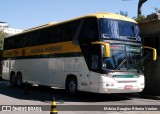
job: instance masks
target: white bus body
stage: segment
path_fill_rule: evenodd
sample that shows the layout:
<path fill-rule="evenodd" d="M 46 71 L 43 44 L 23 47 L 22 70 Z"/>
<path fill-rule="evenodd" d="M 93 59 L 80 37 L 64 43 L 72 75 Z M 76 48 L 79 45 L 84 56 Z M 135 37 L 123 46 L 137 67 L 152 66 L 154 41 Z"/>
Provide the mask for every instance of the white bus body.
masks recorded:
<path fill-rule="evenodd" d="M 139 78 L 114 78 L 111 76 L 116 75 L 133 75 L 132 73 L 124 72 L 115 72 L 107 74 L 102 74 L 93 72 L 88 70 L 88 68 L 83 57 L 72 57 L 70 58 L 56 58 L 38 59 L 34 59 L 14 60 L 4 60 L 3 63 L 2 78 L 6 80 L 10 80 L 10 78 L 11 72 L 20 73 L 22 74 L 22 80 L 24 84 L 27 81 L 29 83 L 41 85 L 54 87 L 65 88 L 66 81 L 67 77 L 71 75 L 76 76 L 78 83 L 78 90 L 83 91 L 99 93 L 126 93 L 141 92 L 144 88 L 144 76 L 139 74 Z"/>

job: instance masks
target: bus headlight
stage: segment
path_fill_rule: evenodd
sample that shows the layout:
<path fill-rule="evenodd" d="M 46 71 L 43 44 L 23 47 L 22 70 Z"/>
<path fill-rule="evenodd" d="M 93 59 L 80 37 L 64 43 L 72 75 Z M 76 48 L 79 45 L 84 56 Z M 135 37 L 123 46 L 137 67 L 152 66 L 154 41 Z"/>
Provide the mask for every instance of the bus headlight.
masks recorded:
<path fill-rule="evenodd" d="M 110 87 L 109 86 L 111 85 L 107 83 L 106 86 Z"/>
<path fill-rule="evenodd" d="M 112 86 L 114 86 L 114 84 L 112 83 L 107 83 L 106 85 L 107 87 Z"/>

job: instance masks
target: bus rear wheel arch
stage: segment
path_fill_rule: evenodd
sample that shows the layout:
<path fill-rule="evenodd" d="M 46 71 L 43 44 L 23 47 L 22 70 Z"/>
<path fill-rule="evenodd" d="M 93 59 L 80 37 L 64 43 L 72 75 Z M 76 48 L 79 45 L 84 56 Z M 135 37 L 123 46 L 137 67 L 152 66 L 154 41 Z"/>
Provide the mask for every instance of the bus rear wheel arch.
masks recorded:
<path fill-rule="evenodd" d="M 71 96 L 73 96 L 77 95 L 78 90 L 77 77 L 73 75 L 68 75 L 70 76 L 67 76 L 65 89 L 67 93 Z"/>

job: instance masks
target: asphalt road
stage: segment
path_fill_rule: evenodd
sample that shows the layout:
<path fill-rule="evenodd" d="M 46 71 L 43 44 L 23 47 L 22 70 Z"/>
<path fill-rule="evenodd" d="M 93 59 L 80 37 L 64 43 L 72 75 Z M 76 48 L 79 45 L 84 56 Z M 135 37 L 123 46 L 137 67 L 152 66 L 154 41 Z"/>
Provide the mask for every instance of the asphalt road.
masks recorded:
<path fill-rule="evenodd" d="M 107 113 L 116 114 L 129 114 L 127 113 L 135 114 L 139 114 L 143 113 L 145 114 L 156 113 L 160 113 L 160 111 L 154 111 L 157 110 L 151 111 L 144 111 L 142 106 L 142 108 L 137 106 L 140 105 L 158 105 L 160 109 L 160 100 L 158 99 L 153 99 L 153 97 L 148 97 L 137 94 L 133 96 L 121 94 L 112 94 L 108 95 L 104 94 L 95 94 L 91 93 L 81 92 L 75 97 L 71 97 L 67 95 L 66 94 L 64 90 L 48 88 L 46 87 L 40 87 L 30 86 L 29 89 L 29 93 L 31 94 L 25 95 L 24 92 L 24 88 L 14 88 L 10 86 L 9 82 L 5 81 L 0 81 L 0 109 L 1 109 L 0 114 L 50 114 L 50 110 L 52 101 L 53 96 L 54 97 L 57 105 L 58 114 L 109 114 Z M 9 110 L 4 106 L 11 106 L 11 111 L 5 111 L 6 109 Z M 134 108 L 137 110 L 135 111 L 129 109 Z M 110 107 L 111 111 L 108 111 Z M 127 111 L 125 110 L 129 110 L 131 111 Z"/>

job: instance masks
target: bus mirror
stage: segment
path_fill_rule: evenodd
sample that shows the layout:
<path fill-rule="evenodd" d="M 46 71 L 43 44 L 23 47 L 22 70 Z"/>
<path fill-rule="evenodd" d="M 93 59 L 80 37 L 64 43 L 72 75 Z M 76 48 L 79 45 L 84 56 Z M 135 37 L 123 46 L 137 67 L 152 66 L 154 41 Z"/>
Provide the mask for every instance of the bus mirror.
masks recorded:
<path fill-rule="evenodd" d="M 153 55 L 152 53 L 152 59 L 153 61 L 157 59 L 157 52 L 155 48 L 152 48 L 147 46 L 143 46 L 144 49 L 152 50 Z M 145 52 L 148 53 L 150 52 Z"/>
<path fill-rule="evenodd" d="M 156 60 L 157 58 L 157 53 L 156 49 L 153 49 L 153 60 Z"/>
<path fill-rule="evenodd" d="M 110 44 L 105 42 L 101 42 L 97 41 L 98 42 L 91 42 L 93 43 L 90 43 L 94 45 L 99 44 L 104 46 L 104 53 L 105 57 L 110 57 Z"/>

